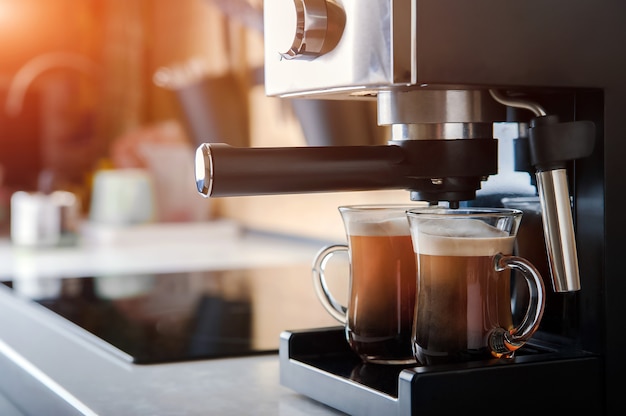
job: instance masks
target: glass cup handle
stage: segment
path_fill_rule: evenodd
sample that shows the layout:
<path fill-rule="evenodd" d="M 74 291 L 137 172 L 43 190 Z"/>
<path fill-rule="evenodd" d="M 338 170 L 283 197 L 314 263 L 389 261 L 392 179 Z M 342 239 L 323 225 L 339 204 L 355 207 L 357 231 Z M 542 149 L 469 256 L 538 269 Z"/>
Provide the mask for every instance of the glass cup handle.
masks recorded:
<path fill-rule="evenodd" d="M 521 272 L 527 284 L 529 291 L 529 304 L 524 317 L 519 325 L 510 330 L 502 328 L 497 328 L 490 334 L 489 345 L 493 353 L 498 357 L 504 355 L 508 354 L 518 349 L 527 342 L 538 328 L 542 317 L 545 305 L 545 288 L 542 277 L 536 268 L 527 260 L 521 257 L 498 254 L 494 258 L 494 266 L 497 271 L 501 271 L 507 269 L 513 269 Z"/>
<path fill-rule="evenodd" d="M 332 317 L 343 324 L 345 324 L 347 319 L 346 316 L 347 308 L 334 298 L 329 289 L 326 281 L 325 272 L 326 265 L 332 256 L 340 251 L 348 251 L 348 246 L 344 244 L 336 244 L 322 248 L 315 257 L 312 269 L 313 275 L 313 281 L 316 293 L 323 306 Z"/>

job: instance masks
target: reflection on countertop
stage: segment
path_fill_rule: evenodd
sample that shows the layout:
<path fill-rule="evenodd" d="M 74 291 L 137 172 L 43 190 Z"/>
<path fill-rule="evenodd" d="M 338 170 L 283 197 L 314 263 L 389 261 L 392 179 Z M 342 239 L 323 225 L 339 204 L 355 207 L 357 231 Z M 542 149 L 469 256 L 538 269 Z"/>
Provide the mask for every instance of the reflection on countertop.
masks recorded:
<path fill-rule="evenodd" d="M 278 352 L 280 333 L 286 329 L 323 327 L 337 324 L 331 317 L 322 311 L 311 285 L 302 283 L 308 276 L 310 268 L 308 263 L 223 270 L 160 273 L 143 273 L 34 279 L 20 278 L 2 282 L 18 297 L 31 300 L 73 323 L 103 341 L 96 343 L 123 360 L 139 364 L 147 364 L 271 353 Z"/>
<path fill-rule="evenodd" d="M 140 365 L 112 354 L 100 345 L 103 341 L 33 300 L 47 298 L 56 293 L 64 293 L 66 298 L 77 290 L 84 291 L 87 284 L 82 280 L 88 275 L 95 291 L 122 304 L 117 311 L 144 309 L 145 316 L 162 318 L 170 312 L 173 320 L 178 311 L 188 311 L 188 306 L 203 303 L 189 289 L 194 287 L 204 294 L 223 293 L 223 299 L 240 300 L 244 293 L 251 317 L 250 328 L 255 349 L 275 349 L 281 331 L 337 325 L 319 304 L 312 287 L 310 269 L 312 258 L 325 242 L 294 238 L 245 230 L 233 223 L 217 221 L 210 223 L 155 226 L 132 230 L 91 230 L 76 247 L 29 249 L 12 246 L 9 241 L 0 241 L 0 278 L 23 289 L 19 297 L 5 285 L 0 286 L 0 370 L 5 376 L 0 379 L 0 391 L 28 415 L 59 410 L 63 414 L 207 414 L 248 414 L 254 409 L 255 414 L 328 415 L 337 413 L 280 385 L 278 355 L 273 353 L 240 357 L 229 357 Z M 150 299 L 140 296 L 148 284 L 159 289 L 155 297 L 167 301 L 162 310 Z"/>

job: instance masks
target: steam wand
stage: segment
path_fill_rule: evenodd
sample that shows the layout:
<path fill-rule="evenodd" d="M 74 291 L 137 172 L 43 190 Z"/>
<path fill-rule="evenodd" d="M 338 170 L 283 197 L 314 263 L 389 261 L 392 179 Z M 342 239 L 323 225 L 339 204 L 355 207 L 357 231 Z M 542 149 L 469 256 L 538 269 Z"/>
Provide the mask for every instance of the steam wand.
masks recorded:
<path fill-rule="evenodd" d="M 507 106 L 531 110 L 535 116 L 530 123 L 529 136 L 531 163 L 536 169 L 537 186 L 541 204 L 544 233 L 552 278 L 553 288 L 556 292 L 568 292 L 580 290 L 580 279 L 576 246 L 566 168 L 566 163 L 571 160 L 589 156 L 593 150 L 595 130 L 594 123 L 587 121 L 560 123 L 557 116 L 548 115 L 540 105 L 526 100 L 509 97 L 495 90 L 490 90 L 491 96 L 498 102 Z"/>

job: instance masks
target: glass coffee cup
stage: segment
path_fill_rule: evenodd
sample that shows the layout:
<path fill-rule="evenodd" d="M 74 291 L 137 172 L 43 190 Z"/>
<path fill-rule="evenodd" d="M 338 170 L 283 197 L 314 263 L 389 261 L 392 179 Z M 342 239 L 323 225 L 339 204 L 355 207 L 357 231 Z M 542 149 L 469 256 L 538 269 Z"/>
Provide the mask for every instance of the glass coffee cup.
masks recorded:
<path fill-rule="evenodd" d="M 426 365 L 455 362 L 461 362 L 494 357 L 510 357 L 531 338 L 539 326 L 543 313 L 545 301 L 545 290 L 542 278 L 536 268 L 526 259 L 512 255 L 517 231 L 522 217 L 522 211 L 513 209 L 487 208 L 470 208 L 450 209 L 439 207 L 412 209 L 407 212 L 418 269 L 417 303 L 412 341 L 415 354 L 419 362 Z M 527 284 L 529 300 L 525 314 L 518 325 L 514 325 L 511 308 L 511 273 L 513 269 L 519 271 Z"/>
<path fill-rule="evenodd" d="M 345 326 L 346 339 L 352 349 L 365 362 L 384 364 L 412 364 L 416 362 L 412 349 L 411 338 L 416 297 L 416 265 L 406 213 L 408 209 L 415 208 L 415 205 L 359 205 L 339 207 L 349 244 L 338 244 L 325 247 L 315 257 L 313 268 L 313 279 L 317 295 L 325 309 L 338 321 Z M 350 264 L 350 286 L 348 303 L 345 307 L 330 292 L 325 274 L 327 263 L 332 256 L 341 252 L 348 253 Z"/>

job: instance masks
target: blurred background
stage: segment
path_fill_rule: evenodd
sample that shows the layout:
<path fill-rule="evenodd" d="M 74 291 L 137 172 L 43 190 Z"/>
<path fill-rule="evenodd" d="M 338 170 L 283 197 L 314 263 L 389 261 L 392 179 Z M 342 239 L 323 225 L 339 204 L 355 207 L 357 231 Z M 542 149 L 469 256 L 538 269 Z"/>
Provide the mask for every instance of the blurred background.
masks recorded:
<path fill-rule="evenodd" d="M 343 229 L 336 205 L 375 202 L 408 202 L 409 194 L 404 191 L 390 191 L 204 199 L 196 193 L 193 175 L 193 152 L 201 142 L 223 142 L 238 146 L 299 146 L 322 143 L 330 130 L 312 131 L 309 126 L 318 126 L 323 119 L 336 135 L 353 136 L 357 142 L 384 143 L 386 132 L 376 125 L 375 107 L 360 102 L 348 108 L 303 106 L 278 98 L 266 97 L 263 85 L 263 33 L 262 0 L 0 0 L 0 187 L 0 227 L 3 235 L 8 234 L 11 212 L 10 196 L 17 191 L 49 193 L 57 190 L 70 191 L 80 199 L 82 216 L 90 218 L 94 177 L 104 170 L 139 169 L 148 173 L 154 185 L 157 214 L 147 220 L 159 222 L 209 221 L 216 218 L 231 218 L 253 228 L 317 238 L 343 238 Z M 113 192 L 107 202 L 115 204 Z"/>

